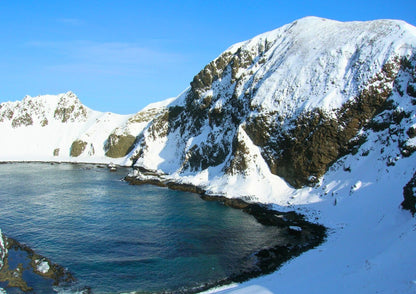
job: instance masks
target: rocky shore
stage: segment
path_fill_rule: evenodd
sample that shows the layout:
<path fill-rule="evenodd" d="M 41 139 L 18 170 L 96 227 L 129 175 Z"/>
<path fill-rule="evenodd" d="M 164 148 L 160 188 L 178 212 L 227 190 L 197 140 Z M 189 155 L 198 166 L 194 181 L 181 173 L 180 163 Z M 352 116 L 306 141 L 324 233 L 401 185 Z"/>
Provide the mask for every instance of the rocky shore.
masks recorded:
<path fill-rule="evenodd" d="M 72 274 L 63 267 L 54 263 L 49 259 L 36 253 L 26 245 L 22 244 L 15 240 L 2 235 L 2 247 L 1 252 L 6 254 L 2 254 L 2 265 L 0 268 L 0 289 L 3 288 L 7 291 L 8 288 L 17 288 L 24 292 L 35 293 L 54 293 L 53 288 L 55 286 L 67 285 L 73 283 L 75 279 Z"/>
<path fill-rule="evenodd" d="M 273 244 L 254 253 L 255 259 L 255 263 L 249 268 L 245 268 L 222 280 L 204 284 L 190 289 L 179 289 L 180 293 L 197 293 L 214 287 L 226 285 L 235 282 L 243 282 L 256 277 L 267 274 L 277 270 L 283 263 L 322 243 L 326 237 L 326 228 L 322 225 L 311 223 L 305 220 L 304 216 L 294 212 L 280 212 L 272 209 L 266 205 L 255 203 L 250 203 L 240 199 L 229 198 L 219 195 L 208 195 L 203 188 L 187 184 L 175 182 L 164 177 L 156 172 L 140 168 L 130 175 L 124 178 L 127 182 L 133 185 L 144 185 L 148 184 L 166 187 L 170 189 L 199 194 L 202 199 L 208 201 L 217 201 L 225 205 L 236 209 L 240 209 L 256 218 L 258 222 L 266 226 L 278 226 L 282 231 L 282 238 L 278 240 Z M 171 293 L 168 291 L 162 293 Z"/>

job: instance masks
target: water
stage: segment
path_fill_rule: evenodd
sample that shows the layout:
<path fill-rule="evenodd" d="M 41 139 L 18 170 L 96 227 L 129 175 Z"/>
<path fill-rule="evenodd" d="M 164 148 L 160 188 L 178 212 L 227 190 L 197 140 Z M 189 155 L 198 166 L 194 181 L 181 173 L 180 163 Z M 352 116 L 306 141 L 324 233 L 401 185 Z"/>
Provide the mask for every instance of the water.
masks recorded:
<path fill-rule="evenodd" d="M 253 252 L 276 242 L 281 234 L 277 227 L 266 227 L 260 224 L 250 215 L 214 202 L 203 201 L 195 194 L 175 191 L 153 186 L 132 186 L 120 180 L 127 174 L 126 168 L 111 173 L 107 169 L 91 165 L 18 163 L 0 165 L 0 227 L 5 234 L 32 247 L 36 252 L 69 269 L 78 280 L 79 285 L 90 286 L 95 293 L 174 290 L 219 280 L 253 264 Z"/>

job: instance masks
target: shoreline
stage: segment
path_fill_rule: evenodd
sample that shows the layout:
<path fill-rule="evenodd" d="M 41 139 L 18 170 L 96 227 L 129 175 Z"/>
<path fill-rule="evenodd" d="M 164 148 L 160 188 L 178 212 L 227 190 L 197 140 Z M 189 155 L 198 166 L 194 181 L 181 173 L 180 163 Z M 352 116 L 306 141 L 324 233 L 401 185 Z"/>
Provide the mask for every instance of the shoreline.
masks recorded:
<path fill-rule="evenodd" d="M 109 162 L 97 162 L 69 161 L 50 161 L 38 160 L 40 161 L 34 160 L 0 160 L 0 164 L 17 164 L 26 163 L 47 164 L 71 164 L 75 165 L 79 164 L 80 165 L 84 165 L 107 166 L 111 164 L 117 167 L 127 168 L 131 168 L 130 166 Z"/>
<path fill-rule="evenodd" d="M 285 235 L 289 236 L 291 241 L 285 245 L 273 245 L 253 253 L 257 261 L 254 267 L 249 270 L 241 271 L 221 280 L 214 282 L 205 284 L 195 288 L 181 290 L 180 293 L 197 293 L 209 290 L 216 287 L 228 285 L 234 283 L 241 283 L 249 280 L 255 278 L 272 273 L 279 269 L 284 263 L 321 244 L 326 240 L 327 234 L 327 228 L 320 224 L 313 223 L 306 221 L 304 216 L 294 211 L 282 212 L 276 210 L 270 209 L 267 205 L 259 203 L 250 203 L 238 198 L 230 198 L 220 195 L 208 195 L 203 188 L 189 184 L 178 183 L 170 180 L 161 179 L 159 175 L 140 167 L 140 171 L 151 175 L 151 178 L 140 179 L 135 176 L 127 176 L 123 179 L 131 185 L 154 185 L 174 190 L 199 194 L 200 198 L 206 201 L 216 201 L 228 207 L 241 210 L 246 213 L 251 215 L 260 223 L 265 226 L 276 226 L 285 231 Z M 172 293 L 168 291 L 163 293 Z"/>
<path fill-rule="evenodd" d="M 327 229 L 322 225 L 306 221 L 304 216 L 293 211 L 285 212 L 280 212 L 260 203 L 250 203 L 238 198 L 230 198 L 220 195 L 208 195 L 203 188 L 189 184 L 180 183 L 170 180 L 162 179 L 161 175 L 141 167 L 139 171 L 151 177 L 140 179 L 135 176 L 126 176 L 122 179 L 131 185 L 152 185 L 169 188 L 169 189 L 198 194 L 201 199 L 207 201 L 215 201 L 231 208 L 238 209 L 253 216 L 260 224 L 267 226 L 276 226 L 282 229 L 285 236 L 289 241 L 283 245 L 270 244 L 270 246 L 252 253 L 256 260 L 255 264 L 249 269 L 244 269 L 225 278 L 217 281 L 208 282 L 196 287 L 162 291 L 158 293 L 197 293 L 212 289 L 216 287 L 228 285 L 234 283 L 241 283 L 251 279 L 272 273 L 279 269 L 287 261 L 298 256 L 303 253 L 320 245 L 326 240 L 327 234 Z M 107 168 L 109 163 L 75 162 L 33 161 L 0 161 L 0 164 L 17 164 L 22 163 L 51 164 L 92 165 L 98 168 Z M 124 168 L 129 168 L 128 166 L 116 165 L 117 167 Z"/>

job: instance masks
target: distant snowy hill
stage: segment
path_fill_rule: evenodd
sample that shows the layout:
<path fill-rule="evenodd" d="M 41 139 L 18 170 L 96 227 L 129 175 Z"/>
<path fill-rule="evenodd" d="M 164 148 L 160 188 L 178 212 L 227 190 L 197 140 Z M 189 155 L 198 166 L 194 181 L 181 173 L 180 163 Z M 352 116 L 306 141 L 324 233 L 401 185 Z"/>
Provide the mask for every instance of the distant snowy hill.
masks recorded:
<path fill-rule="evenodd" d="M 275 273 L 223 291 L 271 293 L 414 293 L 416 289 L 416 255 L 412 249 L 416 241 L 416 221 L 412 216 L 416 211 L 416 28 L 402 21 L 384 20 L 365 22 L 340 22 L 314 17 L 307 17 L 232 46 L 210 63 L 194 77 L 189 88 L 175 98 L 148 107 L 134 115 L 126 116 L 95 112 L 82 105 L 72 92 L 55 96 L 26 97 L 22 102 L 0 104 L 0 135 L 4 143 L 0 145 L 0 160 L 57 160 L 105 162 L 111 161 L 136 167 L 131 177 L 143 181 L 173 182 L 194 185 L 211 194 L 271 204 L 276 210 L 295 210 L 305 214 L 310 220 L 322 223 L 329 228 L 328 241 L 288 263 Z"/>
<path fill-rule="evenodd" d="M 62 161 L 85 162 L 113 162 L 123 164 L 131 164 L 126 156 L 134 144 L 136 137 L 169 100 L 149 106 L 142 111 L 134 115 L 120 115 L 108 112 L 104 113 L 93 111 L 82 104 L 73 92 L 69 92 L 64 94 L 33 97 L 27 96 L 21 101 L 0 103 L 0 135 L 4 144 L 0 144 L 0 160 L 6 161 L 11 160 Z"/>

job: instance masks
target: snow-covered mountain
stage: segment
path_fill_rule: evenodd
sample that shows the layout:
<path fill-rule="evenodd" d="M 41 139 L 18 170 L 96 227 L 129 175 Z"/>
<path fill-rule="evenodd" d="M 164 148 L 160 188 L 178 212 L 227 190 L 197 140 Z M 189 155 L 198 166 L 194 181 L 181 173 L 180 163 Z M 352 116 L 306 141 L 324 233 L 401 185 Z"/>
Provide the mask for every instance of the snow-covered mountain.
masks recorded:
<path fill-rule="evenodd" d="M 123 164 L 129 164 L 127 155 L 134 144 L 136 137 L 170 100 L 150 105 L 135 115 L 120 115 L 108 112 L 104 113 L 91 110 L 82 104 L 73 92 L 69 92 L 64 94 L 33 97 L 27 96 L 21 101 L 0 103 L 0 135 L 3 139 L 3 144 L 0 144 L 0 160 L 28 160 L 61 161 L 96 162 L 111 162 Z"/>
<path fill-rule="evenodd" d="M 416 241 L 416 222 L 411 213 L 415 213 L 416 171 L 416 28 L 402 21 L 384 20 L 365 22 L 340 22 L 314 17 L 307 17 L 247 41 L 233 45 L 196 75 L 188 88 L 176 98 L 149 106 L 135 115 L 124 116 L 95 112 L 82 105 L 72 93 L 55 96 L 26 97 L 22 102 L 0 104 L 0 136 L 7 142 L 0 145 L 0 160 L 48 160 L 114 162 L 133 166 L 137 169 L 129 177 L 134 180 L 165 183 L 170 182 L 194 185 L 212 195 L 221 195 L 270 204 L 277 210 L 296 210 L 305 214 L 310 220 L 322 223 L 331 229 L 327 241 L 316 249 L 309 251 L 286 265 L 277 273 L 251 281 L 241 286 L 256 292 L 329 293 L 362 293 L 387 292 L 410 293 L 416 290 L 415 255 L 411 249 Z"/>
<path fill-rule="evenodd" d="M 415 57 L 416 29 L 404 22 L 387 20 L 344 23 L 313 17 L 308 17 L 230 47 L 195 76 L 189 89 L 182 94 L 143 132 L 143 136 L 136 148 L 137 159 L 136 166 L 158 171 L 170 178 L 199 186 L 215 194 L 226 192 L 228 196 L 250 196 L 255 200 L 277 203 L 294 188 L 316 184 L 332 164 L 343 156 L 356 150 L 365 140 L 365 131 L 379 131 L 391 124 L 398 125 L 397 134 L 401 136 L 399 148 L 402 156 L 410 156 L 414 149 L 413 138 L 407 133 L 413 124 L 411 115 L 415 93 Z M 274 195 L 269 200 L 266 195 Z"/>

